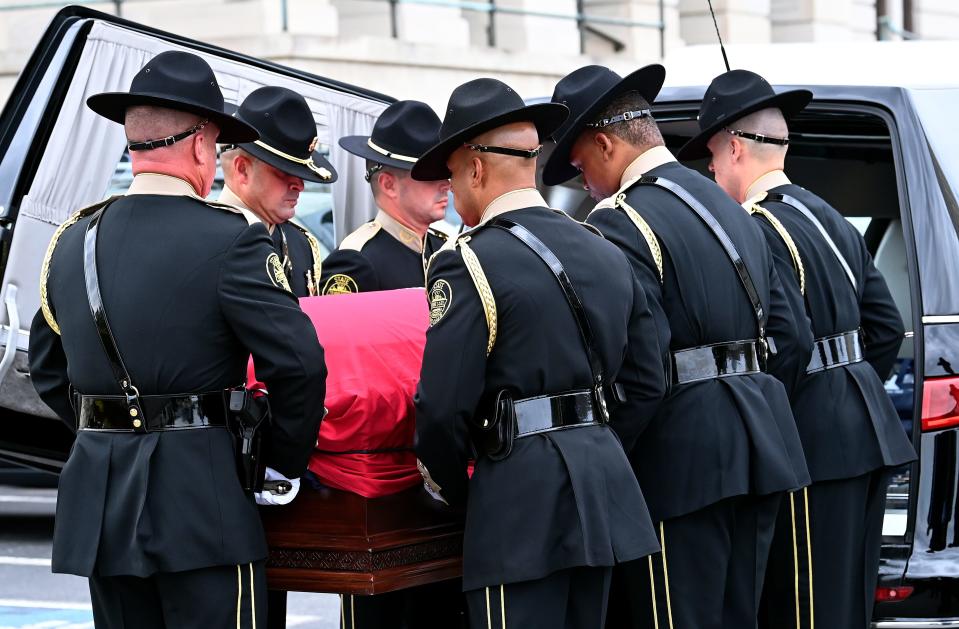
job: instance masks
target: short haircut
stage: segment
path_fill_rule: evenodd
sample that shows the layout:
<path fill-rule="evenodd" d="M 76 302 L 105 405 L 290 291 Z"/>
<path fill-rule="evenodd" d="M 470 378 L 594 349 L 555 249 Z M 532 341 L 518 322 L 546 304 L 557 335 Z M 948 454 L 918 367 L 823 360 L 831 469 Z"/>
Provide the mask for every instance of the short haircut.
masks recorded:
<path fill-rule="evenodd" d="M 587 127 L 591 130 L 615 136 L 636 147 L 647 147 L 663 144 L 663 138 L 656 122 L 651 116 L 643 116 L 627 121 L 614 123 L 605 127 L 597 128 Z M 638 91 L 629 91 L 615 98 L 602 109 L 590 123 L 594 123 L 621 115 L 627 111 L 638 111 L 649 109 L 650 105 Z"/>
<path fill-rule="evenodd" d="M 388 166 L 367 158 L 366 163 L 366 170 L 368 173 L 373 169 L 377 170 L 369 177 L 369 182 L 375 199 L 381 193 L 380 182 L 380 175 L 385 172 L 389 173 L 399 179 L 409 176 L 409 171 L 399 168 Z"/>

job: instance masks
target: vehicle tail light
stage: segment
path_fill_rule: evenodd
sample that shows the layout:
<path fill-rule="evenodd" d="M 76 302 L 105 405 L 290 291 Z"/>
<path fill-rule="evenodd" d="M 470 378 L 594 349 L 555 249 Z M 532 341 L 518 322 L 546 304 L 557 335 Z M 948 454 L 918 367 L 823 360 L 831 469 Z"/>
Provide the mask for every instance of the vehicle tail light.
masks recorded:
<path fill-rule="evenodd" d="M 922 432 L 934 431 L 959 426 L 959 377 L 948 377 L 926 378 L 923 384 L 922 409 Z"/>
<path fill-rule="evenodd" d="M 914 588 L 910 586 L 901 586 L 899 587 L 877 587 L 875 591 L 875 598 L 876 602 L 895 602 L 903 600 L 909 597 L 913 593 Z"/>

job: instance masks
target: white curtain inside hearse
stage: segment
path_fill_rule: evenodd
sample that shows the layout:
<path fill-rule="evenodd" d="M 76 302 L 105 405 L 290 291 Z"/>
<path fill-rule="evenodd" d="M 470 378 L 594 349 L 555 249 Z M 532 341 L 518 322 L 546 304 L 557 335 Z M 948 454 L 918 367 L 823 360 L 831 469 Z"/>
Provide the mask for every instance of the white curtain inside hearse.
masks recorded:
<path fill-rule="evenodd" d="M 339 180 L 322 191 L 329 196 L 323 203 L 332 204 L 335 230 L 338 238 L 376 214 L 363 174 L 363 161 L 344 152 L 334 140 L 345 135 L 368 134 L 385 104 L 179 46 L 157 38 L 103 22 L 96 22 L 90 31 L 63 104 L 29 190 L 21 202 L 2 285 L 0 317 L 7 330 L 0 334 L 0 344 L 7 345 L 7 339 L 16 335 L 16 345 L 23 350 L 32 318 L 39 305 L 39 273 L 44 251 L 56 227 L 79 208 L 103 199 L 123 167 L 117 167 L 126 149 L 122 127 L 94 114 L 84 103 L 90 95 L 101 92 L 126 90 L 136 72 L 152 57 L 165 50 L 182 49 L 202 55 L 214 69 L 226 100 L 236 104 L 257 88 L 269 84 L 287 87 L 305 95 L 317 122 L 319 143 L 329 149 L 331 162 L 340 174 Z M 12 380 L 26 379 L 23 351 L 0 377 L 0 406 L 36 411 L 34 404 L 10 399 L 23 396 L 23 388 Z M 12 322 L 20 334 L 7 335 Z"/>

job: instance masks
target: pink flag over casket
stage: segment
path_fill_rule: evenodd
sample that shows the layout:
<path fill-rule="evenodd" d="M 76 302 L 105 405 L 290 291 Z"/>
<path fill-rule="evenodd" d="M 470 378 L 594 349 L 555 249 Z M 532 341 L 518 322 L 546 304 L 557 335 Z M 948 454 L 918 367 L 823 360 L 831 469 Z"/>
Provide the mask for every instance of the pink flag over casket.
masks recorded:
<path fill-rule="evenodd" d="M 393 494 L 421 483 L 413 450 L 414 424 L 413 396 L 418 382 L 429 318 L 427 301 L 422 288 L 301 298 L 300 305 L 313 323 L 324 350 L 328 373 L 325 405 L 329 411 L 320 428 L 316 447 L 308 467 L 327 486 L 372 498 Z M 255 383 L 254 367 L 251 360 L 248 382 Z"/>

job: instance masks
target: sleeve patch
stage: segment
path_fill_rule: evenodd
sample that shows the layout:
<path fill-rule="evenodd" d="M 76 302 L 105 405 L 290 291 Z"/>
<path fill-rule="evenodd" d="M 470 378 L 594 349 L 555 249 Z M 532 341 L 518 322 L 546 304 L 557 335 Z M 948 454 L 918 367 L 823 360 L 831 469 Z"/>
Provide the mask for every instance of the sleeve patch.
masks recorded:
<path fill-rule="evenodd" d="M 347 294 L 360 292 L 356 281 L 348 275 L 344 274 L 333 274 L 325 283 L 320 294 L 325 295 Z"/>
<path fill-rule="evenodd" d="M 293 292 L 284 271 L 283 266 L 278 254 L 274 252 L 267 257 L 266 264 L 266 271 L 272 283 L 276 286 L 291 292 Z"/>
<path fill-rule="evenodd" d="M 440 321 L 448 310 L 452 302 L 452 289 L 450 285 L 446 280 L 440 279 L 433 283 L 429 293 L 430 307 L 430 325 L 431 327 Z"/>

